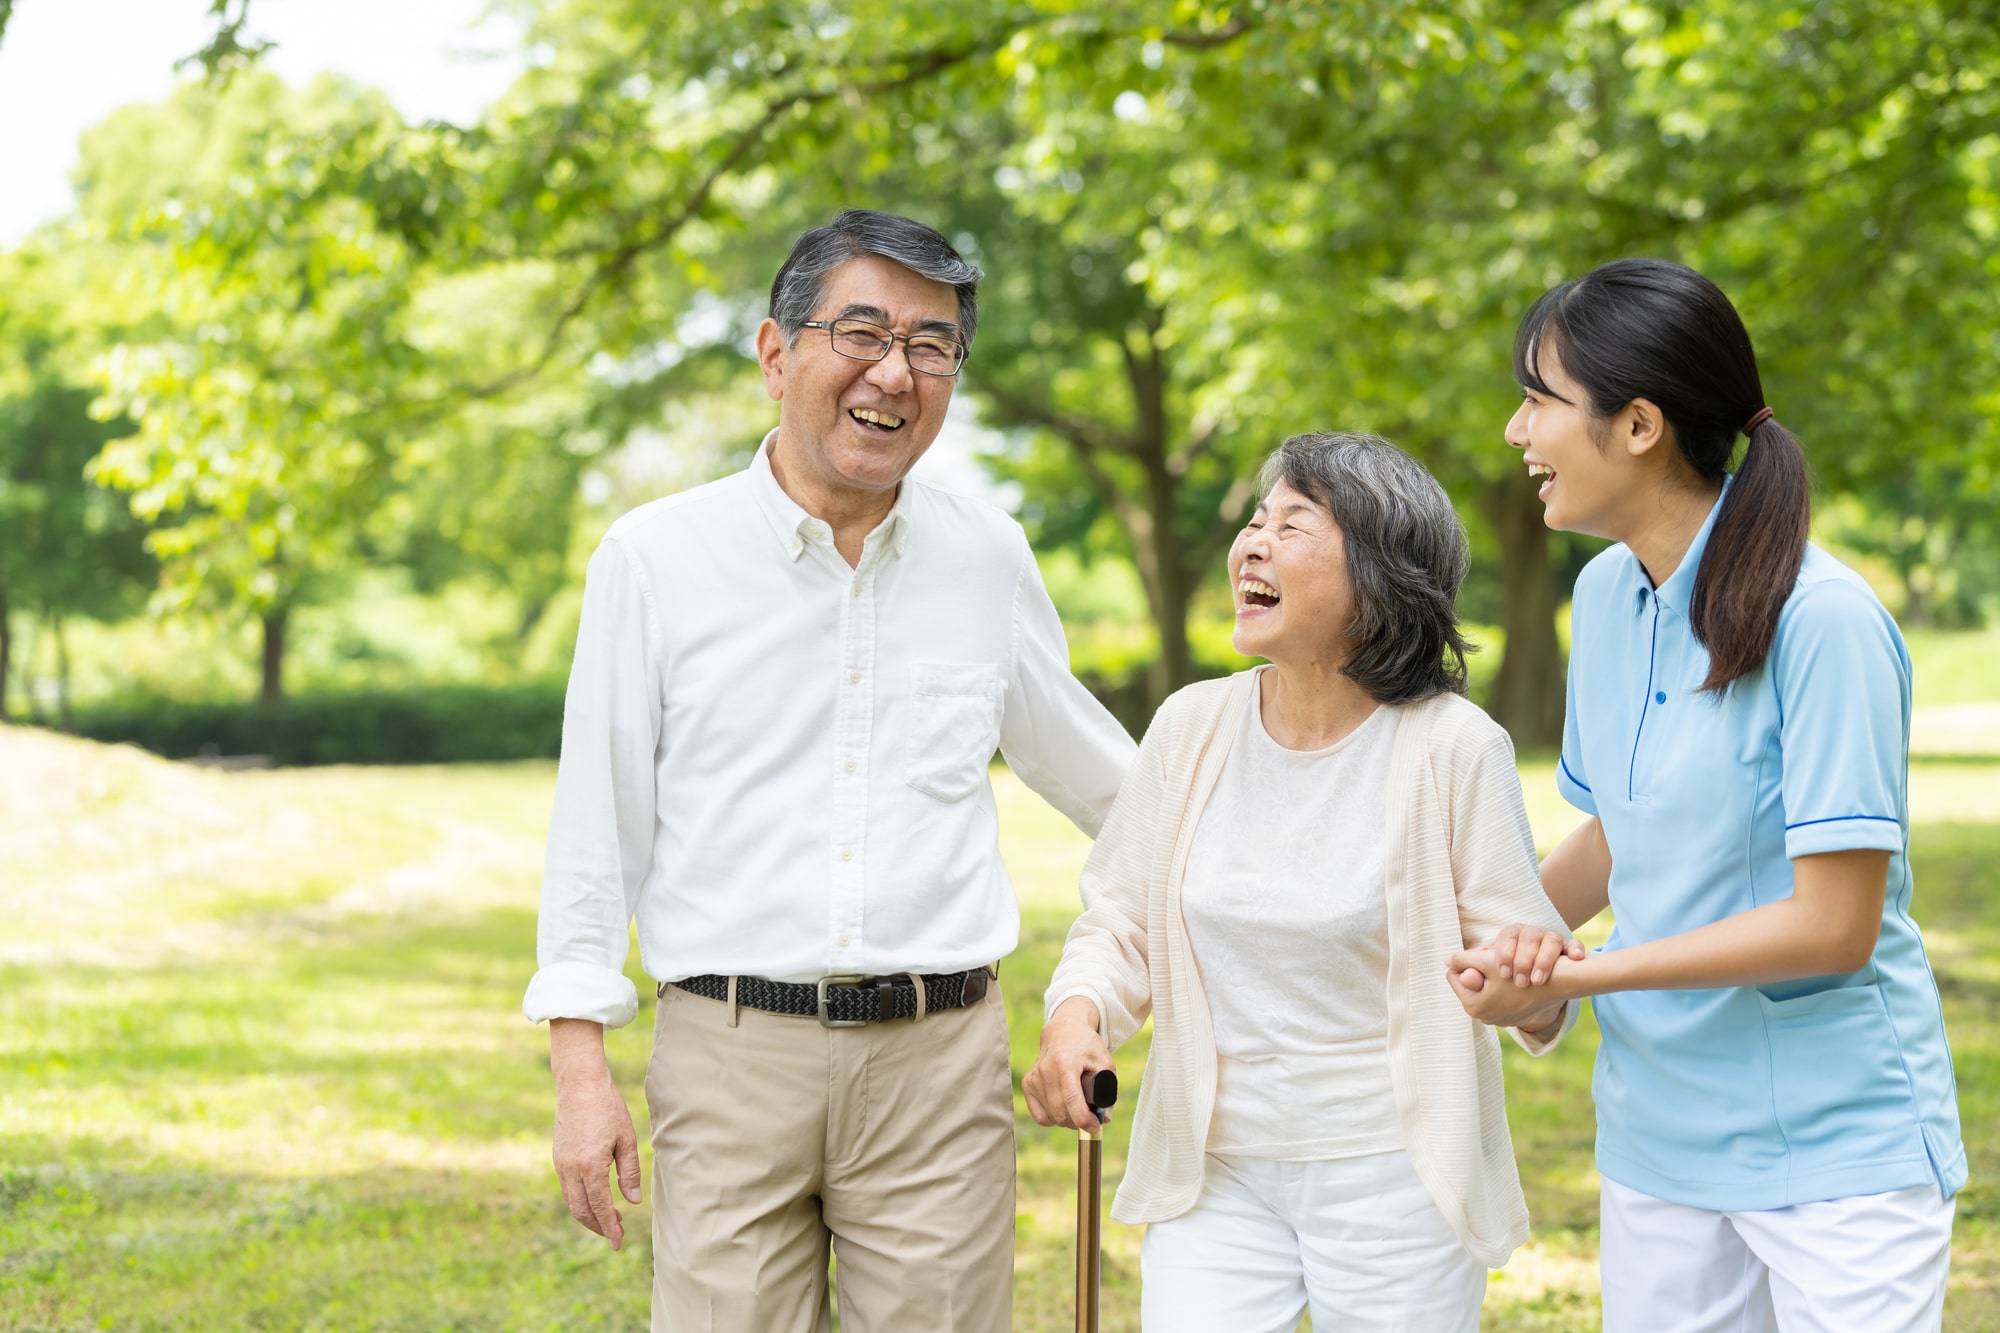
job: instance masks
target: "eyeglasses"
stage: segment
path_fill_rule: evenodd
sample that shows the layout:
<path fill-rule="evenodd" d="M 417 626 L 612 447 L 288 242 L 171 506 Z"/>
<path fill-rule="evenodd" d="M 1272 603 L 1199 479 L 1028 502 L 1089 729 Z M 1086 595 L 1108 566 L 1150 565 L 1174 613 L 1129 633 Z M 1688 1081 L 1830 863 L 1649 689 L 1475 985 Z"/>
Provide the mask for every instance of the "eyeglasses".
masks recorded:
<path fill-rule="evenodd" d="M 907 362 L 914 372 L 940 377 L 956 377 L 967 355 L 967 348 L 955 339 L 933 334 L 898 335 L 869 321 L 848 318 L 830 321 L 804 321 L 803 327 L 828 330 L 833 351 L 842 356 L 856 361 L 877 362 L 884 360 L 897 340 L 905 344 Z"/>

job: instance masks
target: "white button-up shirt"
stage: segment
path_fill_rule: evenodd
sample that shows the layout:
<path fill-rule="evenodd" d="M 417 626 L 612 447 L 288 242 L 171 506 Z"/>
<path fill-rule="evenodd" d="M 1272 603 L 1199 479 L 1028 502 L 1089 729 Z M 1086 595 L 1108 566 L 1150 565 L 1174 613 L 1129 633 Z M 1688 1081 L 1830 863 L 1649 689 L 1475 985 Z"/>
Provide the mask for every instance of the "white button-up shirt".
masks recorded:
<path fill-rule="evenodd" d="M 806 513 L 775 482 L 767 442 L 743 473 L 635 509 L 614 524 L 590 562 L 569 690 L 539 920 L 539 966 L 522 1006 L 528 1019 L 581 1018 L 618 1026 L 636 1016 L 637 994 L 622 972 L 634 918 L 646 973 L 663 982 L 711 972 L 806 982 L 825 975 L 948 972 L 986 965 L 1018 943 L 1018 906 L 997 849 L 997 814 L 986 770 L 997 747 L 1019 777 L 1094 837 L 1136 749 L 1122 728 L 1070 674 L 1063 631 L 1019 524 L 996 509 L 909 478 L 852 569 L 834 548 L 830 526 Z"/>

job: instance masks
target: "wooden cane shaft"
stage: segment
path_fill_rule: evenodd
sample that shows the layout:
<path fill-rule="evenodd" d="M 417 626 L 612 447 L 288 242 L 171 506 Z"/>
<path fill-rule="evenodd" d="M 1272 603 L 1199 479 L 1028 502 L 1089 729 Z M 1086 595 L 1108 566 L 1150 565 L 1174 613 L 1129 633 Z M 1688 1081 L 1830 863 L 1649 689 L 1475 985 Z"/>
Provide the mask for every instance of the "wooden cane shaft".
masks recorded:
<path fill-rule="evenodd" d="M 1078 1155 L 1076 1287 L 1076 1333 L 1099 1333 L 1099 1299 L 1101 1284 L 1101 1139 L 1087 1132 L 1080 1132 Z"/>

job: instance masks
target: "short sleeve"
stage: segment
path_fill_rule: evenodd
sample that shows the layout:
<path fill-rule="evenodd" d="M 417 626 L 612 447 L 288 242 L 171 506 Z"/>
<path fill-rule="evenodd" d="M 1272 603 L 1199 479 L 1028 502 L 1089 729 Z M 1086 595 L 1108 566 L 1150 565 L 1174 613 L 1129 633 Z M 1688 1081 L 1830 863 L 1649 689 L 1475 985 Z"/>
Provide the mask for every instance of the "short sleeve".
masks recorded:
<path fill-rule="evenodd" d="M 1788 857 L 1849 850 L 1901 850 L 1905 841 L 1907 755 L 1912 673 L 1907 651 L 1892 618 L 1870 594 L 1841 580 L 1806 585 L 1786 607 L 1772 650 L 1771 669 L 1778 700 L 1783 762 L 1782 790 Z"/>
<path fill-rule="evenodd" d="M 1563 737 L 1558 759 L 1557 782 L 1559 793 L 1573 806 L 1594 817 L 1598 811 L 1583 761 L 1578 712 L 1579 648 L 1573 646 L 1568 666 Z M 1578 608 L 1572 600 L 1572 645 L 1580 645 L 1585 641 L 1577 623 Z"/>

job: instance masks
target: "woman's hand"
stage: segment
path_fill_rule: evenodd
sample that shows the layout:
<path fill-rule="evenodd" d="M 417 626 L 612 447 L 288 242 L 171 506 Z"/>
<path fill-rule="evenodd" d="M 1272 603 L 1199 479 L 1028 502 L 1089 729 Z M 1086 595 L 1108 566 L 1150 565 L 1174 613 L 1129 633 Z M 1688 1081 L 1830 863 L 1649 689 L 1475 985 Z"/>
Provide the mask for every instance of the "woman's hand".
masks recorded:
<path fill-rule="evenodd" d="M 1084 996 L 1073 996 L 1058 1007 L 1042 1029 L 1039 1058 L 1023 1080 L 1023 1091 L 1030 1114 L 1039 1125 L 1096 1129 L 1100 1123 L 1085 1102 L 1081 1084 L 1084 1074 L 1116 1069 L 1113 1059 L 1099 1032 L 1099 1018 L 1095 1004 Z"/>
<path fill-rule="evenodd" d="M 1458 951 L 1446 966 L 1448 981 L 1469 1016 L 1493 1026 L 1518 1028 L 1531 1035 L 1552 1025 L 1558 1019 L 1562 1003 L 1570 996 L 1556 992 L 1564 988 L 1554 984 L 1559 974 L 1559 964 L 1552 966 L 1543 986 L 1501 984 L 1499 959 L 1491 948 Z"/>
<path fill-rule="evenodd" d="M 1582 961 L 1587 952 L 1583 944 L 1565 933 L 1527 924 L 1514 924 L 1503 927 L 1486 947 L 1496 962 L 1498 979 L 1511 979 L 1517 987 L 1541 986 L 1552 976 L 1558 959 L 1566 957 L 1572 961 Z M 1483 985 L 1483 976 L 1468 963 L 1459 965 L 1470 988 L 1476 991 Z"/>

